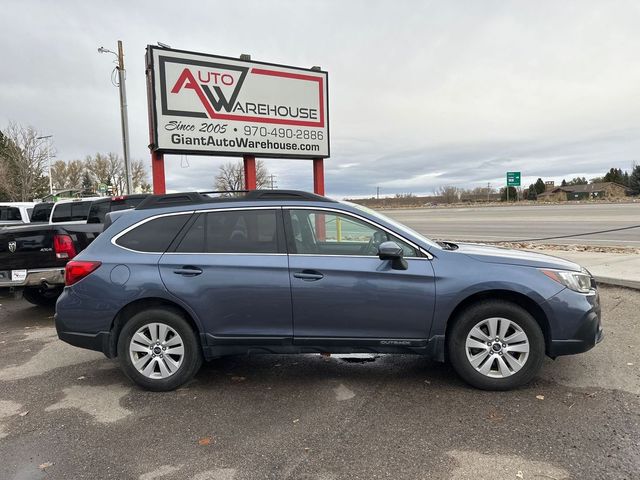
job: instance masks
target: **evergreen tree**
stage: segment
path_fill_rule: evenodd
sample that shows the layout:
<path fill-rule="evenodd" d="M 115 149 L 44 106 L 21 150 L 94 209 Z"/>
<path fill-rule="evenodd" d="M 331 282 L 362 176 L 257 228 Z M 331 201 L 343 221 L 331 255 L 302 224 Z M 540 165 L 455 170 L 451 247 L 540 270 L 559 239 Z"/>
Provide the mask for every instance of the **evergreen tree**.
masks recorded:
<path fill-rule="evenodd" d="M 94 190 L 94 185 L 89 172 L 85 171 L 83 174 L 82 179 L 82 187 L 83 191 L 89 192 L 93 192 Z"/>
<path fill-rule="evenodd" d="M 517 191 L 515 187 L 508 187 L 508 197 L 509 201 L 516 201 L 517 199 Z M 507 189 L 502 187 L 501 192 L 501 198 L 502 202 L 507 200 Z"/>
<path fill-rule="evenodd" d="M 640 165 L 633 165 L 631 173 L 629 177 L 629 183 L 628 185 L 630 189 L 634 191 L 634 193 L 639 194 L 640 192 Z"/>
<path fill-rule="evenodd" d="M 546 188 L 544 181 L 540 178 L 538 178 L 535 184 L 535 189 L 537 194 L 540 194 L 545 192 Z"/>

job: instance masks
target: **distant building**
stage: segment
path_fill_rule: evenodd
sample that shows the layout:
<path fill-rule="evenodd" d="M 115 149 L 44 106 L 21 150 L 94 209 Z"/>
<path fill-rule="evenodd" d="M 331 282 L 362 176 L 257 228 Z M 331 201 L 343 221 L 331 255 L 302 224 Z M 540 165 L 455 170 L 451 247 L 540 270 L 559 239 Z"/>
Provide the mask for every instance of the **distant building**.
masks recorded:
<path fill-rule="evenodd" d="M 630 194 L 630 190 L 626 187 L 617 183 L 611 182 L 605 182 L 603 183 L 597 183 L 578 185 L 572 185 L 560 186 L 549 189 L 537 196 L 537 199 L 543 201 L 567 201 L 592 200 L 622 198 Z"/>

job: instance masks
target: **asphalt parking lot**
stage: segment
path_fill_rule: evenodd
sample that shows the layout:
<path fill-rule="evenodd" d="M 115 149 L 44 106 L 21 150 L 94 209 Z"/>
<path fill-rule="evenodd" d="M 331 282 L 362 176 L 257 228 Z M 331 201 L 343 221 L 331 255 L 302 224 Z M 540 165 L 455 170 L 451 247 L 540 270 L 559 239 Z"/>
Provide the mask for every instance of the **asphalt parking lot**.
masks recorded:
<path fill-rule="evenodd" d="M 144 391 L 129 383 L 115 363 L 99 354 L 70 347 L 56 339 L 52 312 L 6 296 L 0 297 L 0 479 L 191 479 L 195 480 L 286 479 L 487 479 L 640 478 L 640 292 L 606 287 L 601 290 L 606 336 L 604 342 L 586 354 L 547 361 L 541 375 L 525 389 L 501 393 L 476 391 L 462 383 L 448 366 L 411 356 L 265 356 L 225 358 L 206 365 L 193 382 L 177 391 L 163 394 Z"/>

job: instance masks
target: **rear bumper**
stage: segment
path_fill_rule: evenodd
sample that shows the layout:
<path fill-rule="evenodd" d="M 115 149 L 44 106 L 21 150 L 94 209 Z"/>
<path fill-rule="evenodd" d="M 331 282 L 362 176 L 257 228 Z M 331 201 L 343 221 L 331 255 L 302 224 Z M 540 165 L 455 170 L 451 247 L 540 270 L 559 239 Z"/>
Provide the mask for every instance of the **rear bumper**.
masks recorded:
<path fill-rule="evenodd" d="M 27 270 L 26 276 L 24 280 L 11 280 L 12 275 L 10 270 L 0 272 L 0 288 L 21 287 L 39 286 L 43 284 L 52 285 L 64 285 L 64 267 L 58 267 L 54 268 L 38 269 Z"/>
<path fill-rule="evenodd" d="M 59 339 L 74 346 L 104 353 L 107 357 L 111 357 L 110 353 L 110 332 L 99 332 L 95 334 L 76 332 L 62 331 L 57 328 L 57 332 Z"/>

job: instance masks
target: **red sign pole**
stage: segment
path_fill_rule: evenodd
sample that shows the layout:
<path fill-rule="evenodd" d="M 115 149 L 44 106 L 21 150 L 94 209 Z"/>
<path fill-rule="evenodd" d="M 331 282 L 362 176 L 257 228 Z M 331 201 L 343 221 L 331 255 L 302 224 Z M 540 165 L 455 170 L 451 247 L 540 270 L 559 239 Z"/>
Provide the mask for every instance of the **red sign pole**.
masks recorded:
<path fill-rule="evenodd" d="M 313 158 L 313 173 L 314 193 L 325 196 L 324 173 L 324 169 L 323 158 Z"/>
<path fill-rule="evenodd" d="M 324 169 L 323 158 L 313 158 L 313 173 L 314 193 L 324 196 L 325 192 L 324 183 Z M 315 222 L 316 224 L 316 234 L 318 239 L 322 241 L 326 240 L 326 215 L 322 214 L 316 214 Z"/>
<path fill-rule="evenodd" d="M 247 155 L 243 157 L 244 167 L 244 186 L 245 190 L 254 190 L 257 188 L 256 161 L 255 157 Z"/>
<path fill-rule="evenodd" d="M 151 154 L 152 171 L 153 189 L 153 194 L 166 194 L 165 174 L 164 161 L 164 156 L 162 152 L 156 151 L 152 151 Z"/>

